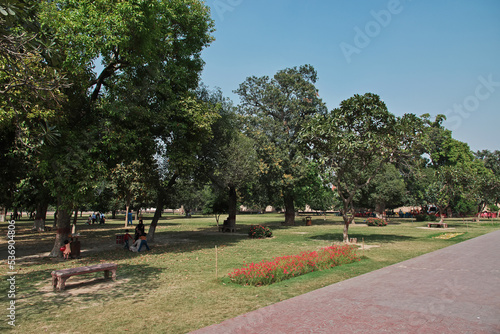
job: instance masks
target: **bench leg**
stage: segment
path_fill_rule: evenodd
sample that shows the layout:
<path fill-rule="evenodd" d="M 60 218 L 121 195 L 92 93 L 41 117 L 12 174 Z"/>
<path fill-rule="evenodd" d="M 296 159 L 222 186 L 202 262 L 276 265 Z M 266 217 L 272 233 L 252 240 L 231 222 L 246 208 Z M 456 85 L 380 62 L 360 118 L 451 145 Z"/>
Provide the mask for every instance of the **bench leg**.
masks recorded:
<path fill-rule="evenodd" d="M 55 290 L 57 287 L 58 280 L 57 276 L 53 275 L 52 278 L 52 285 Z"/>
<path fill-rule="evenodd" d="M 61 291 L 65 289 L 65 282 L 67 278 L 65 277 L 59 277 L 58 283 L 57 286 L 58 290 Z"/>
<path fill-rule="evenodd" d="M 112 275 L 112 280 L 116 280 L 116 269 L 112 269 L 111 271 Z"/>

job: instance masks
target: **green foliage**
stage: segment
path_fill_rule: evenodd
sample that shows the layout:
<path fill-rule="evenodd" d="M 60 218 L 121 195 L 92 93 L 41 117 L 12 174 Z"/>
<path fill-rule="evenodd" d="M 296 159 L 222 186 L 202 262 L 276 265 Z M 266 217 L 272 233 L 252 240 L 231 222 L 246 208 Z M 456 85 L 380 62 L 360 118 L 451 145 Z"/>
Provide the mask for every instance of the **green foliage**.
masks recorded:
<path fill-rule="evenodd" d="M 285 207 L 287 224 L 292 222 L 295 209 L 296 189 L 301 186 L 301 182 L 308 173 L 308 165 L 304 155 L 310 150 L 301 143 L 299 134 L 308 119 L 317 114 L 326 114 L 326 108 L 319 96 L 315 85 L 317 78 L 317 74 L 313 67 L 309 65 L 279 70 L 272 78 L 266 77 L 248 77 L 235 92 L 241 97 L 241 113 L 247 117 L 247 133 L 257 142 L 257 152 L 259 161 L 260 179 L 270 190 L 270 200 L 281 201 L 273 204 Z"/>
<path fill-rule="evenodd" d="M 385 163 L 380 170 L 375 176 L 368 186 L 362 189 L 362 195 L 361 200 L 356 200 L 356 206 L 376 209 L 380 209 L 382 212 L 386 209 L 394 209 L 402 205 L 404 197 L 406 194 L 406 186 L 402 176 L 393 163 Z"/>
<path fill-rule="evenodd" d="M 416 221 L 421 222 L 433 222 L 437 220 L 437 219 L 436 215 L 432 214 L 420 213 L 422 214 L 417 214 L 415 217 Z"/>
<path fill-rule="evenodd" d="M 209 186 L 204 186 L 202 193 L 203 204 L 202 213 L 205 215 L 213 215 L 218 216 L 228 212 L 228 193 L 221 191 L 216 192 L 213 188 Z"/>
<path fill-rule="evenodd" d="M 249 230 L 248 234 L 250 238 L 257 238 L 259 239 L 264 238 L 268 238 L 272 237 L 272 232 L 268 227 L 260 225 L 252 225 Z"/>
<path fill-rule="evenodd" d="M 492 152 L 491 152 L 487 150 L 482 150 L 484 151 L 478 151 L 475 155 L 477 159 L 484 161 L 484 163 L 485 167 L 490 169 L 496 176 L 500 176 L 500 151 L 496 150 Z"/>
<path fill-rule="evenodd" d="M 311 120 L 302 134 L 302 140 L 313 148 L 313 156 L 321 163 L 324 170 L 330 172 L 334 180 L 334 184 L 343 203 L 342 210 L 345 222 L 344 240 L 348 240 L 347 229 L 354 216 L 354 197 L 359 196 L 362 188 L 367 187 L 384 165 L 409 150 L 415 142 L 420 123 L 416 116 L 410 114 L 398 118 L 389 112 L 384 102 L 375 94 L 368 93 L 364 95 L 356 95 L 346 100 L 342 101 L 340 107 L 325 115 L 318 115 Z"/>

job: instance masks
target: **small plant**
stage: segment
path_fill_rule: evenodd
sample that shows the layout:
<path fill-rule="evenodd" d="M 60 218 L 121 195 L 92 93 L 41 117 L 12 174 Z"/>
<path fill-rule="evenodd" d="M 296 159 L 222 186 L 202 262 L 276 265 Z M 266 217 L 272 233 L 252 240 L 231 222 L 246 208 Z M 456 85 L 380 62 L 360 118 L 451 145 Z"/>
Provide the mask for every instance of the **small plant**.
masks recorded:
<path fill-rule="evenodd" d="M 387 226 L 387 222 L 385 220 L 378 218 L 368 218 L 366 222 L 368 226 Z"/>
<path fill-rule="evenodd" d="M 272 233 L 270 229 L 267 227 L 260 225 L 252 225 L 249 232 L 249 237 L 254 238 L 268 238 L 272 237 Z"/>

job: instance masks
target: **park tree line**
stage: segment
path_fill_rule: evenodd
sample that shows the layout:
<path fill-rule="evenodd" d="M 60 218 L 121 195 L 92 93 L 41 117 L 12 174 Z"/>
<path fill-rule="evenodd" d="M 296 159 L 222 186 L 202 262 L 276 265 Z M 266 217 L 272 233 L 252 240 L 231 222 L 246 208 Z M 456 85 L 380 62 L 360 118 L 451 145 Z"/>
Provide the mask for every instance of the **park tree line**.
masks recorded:
<path fill-rule="evenodd" d="M 227 215 L 227 223 L 234 226 L 239 205 L 260 211 L 269 205 L 284 210 L 284 224 L 293 225 L 297 211 L 309 206 L 316 210 L 340 209 L 344 220 L 344 240 L 348 240 L 348 230 L 357 208 L 374 208 L 378 213 L 402 205 L 424 206 L 433 203 L 443 215 L 447 210 L 467 214 L 478 214 L 488 205 L 494 208 L 500 194 L 500 152 L 472 152 L 467 144 L 453 139 L 451 131 L 443 126 L 444 116 L 412 115 L 394 116 L 377 94 L 356 94 L 329 111 L 315 85 L 319 75 L 310 64 L 281 70 L 270 77 L 249 77 L 235 90 L 241 101 L 237 106 L 218 90 L 205 87 L 199 80 L 204 65 L 200 52 L 213 41 L 214 26 L 208 7 L 198 0 L 174 0 L 166 2 L 148 2 L 130 0 L 113 3 L 103 0 L 32 2 L 10 0 L 0 6 L 0 59 L 1 71 L 0 130 L 2 157 L 0 207 L 35 210 L 37 226 L 44 227 L 48 206 L 57 207 L 56 232 L 52 256 L 58 256 L 60 246 L 70 232 L 71 221 L 81 209 L 107 212 L 150 207 L 157 208 L 147 237 L 152 240 L 163 208 L 202 209 L 206 214 Z"/>

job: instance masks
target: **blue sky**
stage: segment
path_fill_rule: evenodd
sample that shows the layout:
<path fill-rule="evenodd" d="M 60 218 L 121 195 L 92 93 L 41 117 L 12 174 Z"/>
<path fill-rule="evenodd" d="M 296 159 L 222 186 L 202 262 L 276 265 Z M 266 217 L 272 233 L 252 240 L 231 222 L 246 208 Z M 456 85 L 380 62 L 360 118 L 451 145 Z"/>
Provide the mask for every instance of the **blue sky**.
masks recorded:
<path fill-rule="evenodd" d="M 211 88 L 220 87 L 225 95 L 238 104 L 240 99 L 232 92 L 249 76 L 271 76 L 282 69 L 311 63 L 317 71 L 319 79 L 316 85 L 329 110 L 337 107 L 341 101 L 354 95 L 369 92 L 377 94 L 385 101 L 390 112 L 398 116 L 408 113 L 437 115 L 446 113 L 448 120 L 444 125 L 453 131 L 453 137 L 469 144 L 472 150 L 500 150 L 500 0 L 434 0 L 355 0 L 206 0 L 216 24 L 215 41 L 202 54 L 206 63 L 201 80 Z"/>

